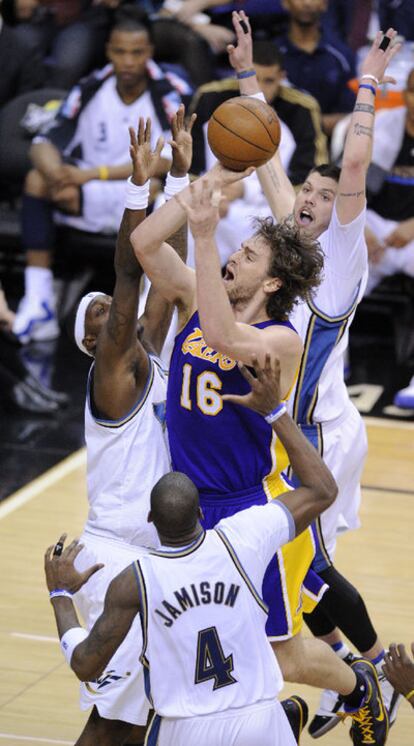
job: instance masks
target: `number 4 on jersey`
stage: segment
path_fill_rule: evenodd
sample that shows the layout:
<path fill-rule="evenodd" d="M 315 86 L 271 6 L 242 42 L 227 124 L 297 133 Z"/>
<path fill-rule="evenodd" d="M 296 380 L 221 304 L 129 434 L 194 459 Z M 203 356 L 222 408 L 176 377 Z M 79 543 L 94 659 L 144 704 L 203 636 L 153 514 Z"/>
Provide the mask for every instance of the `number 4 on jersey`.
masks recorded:
<path fill-rule="evenodd" d="M 233 663 L 233 654 L 225 657 L 215 626 L 199 631 L 198 635 L 197 654 L 195 677 L 195 684 L 204 682 L 210 679 L 214 679 L 213 691 L 237 682 L 237 681 L 231 674 L 234 668 Z"/>

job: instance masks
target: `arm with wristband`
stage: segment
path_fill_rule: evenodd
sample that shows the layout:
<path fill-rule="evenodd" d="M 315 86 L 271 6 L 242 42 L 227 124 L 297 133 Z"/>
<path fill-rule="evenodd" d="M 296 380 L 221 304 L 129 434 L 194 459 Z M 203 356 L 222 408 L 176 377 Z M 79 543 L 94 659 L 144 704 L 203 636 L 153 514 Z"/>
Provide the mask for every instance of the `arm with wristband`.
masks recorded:
<path fill-rule="evenodd" d="M 248 16 L 243 11 L 235 12 L 231 15 L 237 39 L 237 46 L 229 45 L 227 49 L 230 63 L 236 73 L 239 84 L 240 94 L 256 98 L 265 102 L 265 97 L 259 86 L 253 62 L 252 34 Z M 280 159 L 279 151 L 276 152 L 272 159 L 266 164 L 256 170 L 262 188 L 273 214 L 279 222 L 292 213 L 296 193 L 284 169 Z"/>
<path fill-rule="evenodd" d="M 89 633 L 80 625 L 72 597 L 89 579 L 92 575 L 104 566 L 99 563 L 79 574 L 74 567 L 75 559 L 84 546 L 74 539 L 59 555 L 52 544 L 46 551 L 44 563 L 47 587 L 54 612 L 63 655 L 79 679 L 83 681 L 90 681 L 99 676 L 127 634 L 139 608 L 138 590 L 133 567 L 129 566 L 113 579 L 106 593 L 104 610 Z M 64 547 L 66 535 L 59 538 L 59 544 Z"/>
<path fill-rule="evenodd" d="M 98 337 L 85 338 L 85 344 L 95 345 L 95 349 L 90 349 L 95 355 L 93 401 L 99 413 L 109 419 L 116 420 L 126 415 L 137 400 L 145 385 L 148 374 L 148 356 L 146 351 L 137 339 L 137 322 L 140 282 L 143 272 L 135 257 L 130 241 L 130 235 L 134 228 L 145 219 L 149 196 L 149 184 L 158 163 L 163 144 L 161 137 L 153 151 L 151 145 L 151 121 L 140 118 L 137 132 L 130 130 L 131 146 L 132 176 L 127 183 L 125 209 L 118 233 L 114 260 L 116 281 L 107 319 L 103 325 Z"/>
<path fill-rule="evenodd" d="M 192 129 L 196 118 L 194 113 L 186 122 L 184 105 L 181 104 L 171 123 L 172 138 L 170 142 L 173 157 L 171 169 L 167 175 L 164 190 L 164 197 L 166 202 L 172 199 L 190 184 L 189 173 L 192 161 L 193 149 Z M 161 352 L 170 326 L 174 308 L 172 303 L 168 302 L 155 287 L 151 285 L 143 314 L 139 320 L 144 329 L 144 337 L 151 345 L 158 354 Z M 167 240 L 185 266 L 187 256 L 187 226 L 185 221 Z"/>
<path fill-rule="evenodd" d="M 398 33 L 390 27 L 384 36 L 382 32 L 378 33 L 362 65 L 360 81 L 357 97 L 345 143 L 336 204 L 337 214 L 341 225 L 349 224 L 361 213 L 365 206 L 366 196 L 366 174 L 371 160 L 375 109 L 375 98 L 377 86 L 382 83 L 396 83 L 393 78 L 384 74 L 393 56 L 398 52 L 400 45 L 391 43 Z"/>
<path fill-rule="evenodd" d="M 251 391 L 246 396 L 223 394 L 223 400 L 246 407 L 262 415 L 271 426 L 285 448 L 293 470 L 301 482 L 301 486 L 276 498 L 287 507 L 294 520 L 297 536 L 306 529 L 312 521 L 331 505 L 337 494 L 336 484 L 330 472 L 315 449 L 304 436 L 287 412 L 286 406 L 280 396 L 280 364 L 277 358 L 273 359 L 267 354 L 263 365 L 259 365 L 257 356 L 253 355 L 251 361 L 255 376 L 244 366 L 240 366 L 241 372 L 251 387 Z"/>

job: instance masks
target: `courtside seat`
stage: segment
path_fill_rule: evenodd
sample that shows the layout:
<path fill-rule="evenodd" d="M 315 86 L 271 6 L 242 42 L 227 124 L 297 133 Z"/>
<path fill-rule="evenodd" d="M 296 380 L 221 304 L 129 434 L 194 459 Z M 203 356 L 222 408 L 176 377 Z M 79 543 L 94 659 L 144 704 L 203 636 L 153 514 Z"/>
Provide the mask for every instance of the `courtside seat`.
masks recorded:
<path fill-rule="evenodd" d="M 403 274 L 398 274 L 386 278 L 373 290 L 371 294 L 363 299 L 359 306 L 351 332 L 352 336 L 366 337 L 373 341 L 377 339 L 382 342 L 388 338 L 393 339 L 396 364 L 405 364 L 414 354 L 414 279 Z"/>

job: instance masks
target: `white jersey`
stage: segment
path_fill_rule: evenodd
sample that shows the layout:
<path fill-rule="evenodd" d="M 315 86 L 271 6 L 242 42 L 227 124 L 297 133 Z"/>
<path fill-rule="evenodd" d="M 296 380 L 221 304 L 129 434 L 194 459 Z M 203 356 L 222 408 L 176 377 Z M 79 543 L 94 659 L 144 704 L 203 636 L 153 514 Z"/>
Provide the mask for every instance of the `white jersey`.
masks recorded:
<path fill-rule="evenodd" d="M 151 552 L 135 563 L 139 589 L 144 636 L 144 645 L 141 658 L 147 675 L 147 691 L 156 712 L 163 717 L 174 718 L 194 717 L 247 706 L 263 700 L 274 700 L 283 685 L 281 673 L 265 632 L 267 609 L 259 593 L 267 566 L 279 547 L 294 537 L 293 518 L 285 506 L 274 501 L 264 506 L 255 506 L 219 522 L 215 529 L 204 532 L 189 546 L 175 549 L 165 547 Z"/>
<path fill-rule="evenodd" d="M 151 140 L 153 148 L 159 136 L 170 137 L 170 132 L 163 132 L 156 114 L 149 91 L 145 91 L 137 100 L 129 104 L 123 102 L 116 90 L 116 78 L 113 74 L 105 81 L 80 114 L 74 137 L 65 149 L 65 153 L 72 153 L 78 144 L 80 149 L 79 159 L 88 167 L 97 167 L 104 163 L 112 166 L 125 164 L 129 162 L 129 142 L 128 127 L 131 126 L 136 129 L 140 117 L 151 118 L 152 125 L 151 132 Z M 164 157 L 171 157 L 171 148 L 167 144 L 162 153 Z"/>
<path fill-rule="evenodd" d="M 147 522 L 151 489 L 161 476 L 170 471 L 170 462 L 165 430 L 166 378 L 157 360 L 150 356 L 148 378 L 142 395 L 128 414 L 120 420 L 106 420 L 95 417 L 91 406 L 90 389 L 94 366 L 89 373 L 85 418 L 85 432 L 87 451 L 87 477 L 89 512 L 85 530 L 104 537 L 142 546 L 160 546 L 154 526 Z"/>
<path fill-rule="evenodd" d="M 296 387 L 289 400 L 290 410 L 295 420 L 302 424 L 340 421 L 348 407 L 352 407 L 343 377 L 343 356 L 348 344 L 348 330 L 354 316 L 357 304 L 362 299 L 368 276 L 368 260 L 364 231 L 366 215 L 365 209 L 349 224 L 341 225 L 338 219 L 335 202 L 329 228 L 319 238 L 324 255 L 324 275 L 321 284 L 317 289 L 312 302 L 302 302 L 296 305 L 289 319 L 303 340 L 304 349 Z"/>

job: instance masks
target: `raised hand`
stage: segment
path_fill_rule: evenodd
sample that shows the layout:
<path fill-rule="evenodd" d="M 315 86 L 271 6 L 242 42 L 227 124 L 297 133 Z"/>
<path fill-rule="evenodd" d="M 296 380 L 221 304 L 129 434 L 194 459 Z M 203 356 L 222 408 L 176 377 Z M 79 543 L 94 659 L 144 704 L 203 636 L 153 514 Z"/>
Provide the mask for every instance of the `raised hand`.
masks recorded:
<path fill-rule="evenodd" d="M 361 66 L 361 77 L 364 75 L 373 75 L 381 83 L 397 83 L 393 77 L 384 75 L 391 60 L 400 49 L 402 44 L 392 42 L 397 35 L 396 31 L 390 27 L 384 35 L 380 30 L 377 34 L 370 49 Z M 388 46 L 385 50 L 381 49 L 381 44 L 384 38 L 388 38 L 390 42 Z"/>
<path fill-rule="evenodd" d="M 129 128 L 130 140 L 130 155 L 133 169 L 132 178 L 132 182 L 138 186 L 142 186 L 147 181 L 156 174 L 164 142 L 163 137 L 158 138 L 154 151 L 151 148 L 151 121 L 148 117 L 146 121 L 140 116 L 137 133 L 132 126 Z"/>
<path fill-rule="evenodd" d="M 280 363 L 278 358 L 271 359 L 270 355 L 266 353 L 264 365 L 260 365 L 256 355 L 252 355 L 252 366 L 255 372 L 256 376 L 255 378 L 245 365 L 239 365 L 240 371 L 251 387 L 251 391 L 245 395 L 240 395 L 226 394 L 222 396 L 223 400 L 246 407 L 264 416 L 273 411 L 280 403 Z"/>
<path fill-rule="evenodd" d="M 77 539 L 73 540 L 62 552 L 67 535 L 63 533 L 56 545 L 49 546 L 44 555 L 44 564 L 47 586 L 50 591 L 58 589 L 62 589 L 67 590 L 72 593 L 76 592 L 88 581 L 90 577 L 104 566 L 103 564 L 97 564 L 80 573 L 74 568 L 74 561 L 84 546 Z"/>
<path fill-rule="evenodd" d="M 175 177 L 182 177 L 186 175 L 190 169 L 192 160 L 193 150 L 193 142 L 191 132 L 197 116 L 193 113 L 189 120 L 185 120 L 185 106 L 181 104 L 173 118 L 171 123 L 172 139 L 170 143 L 172 150 L 172 160 L 171 175 Z"/>
<path fill-rule="evenodd" d="M 252 35 L 248 16 L 241 10 L 240 12 L 234 11 L 232 14 L 232 22 L 236 34 L 237 46 L 230 44 L 227 46 L 227 50 L 230 64 L 236 72 L 239 72 L 253 68 Z M 243 30 L 247 27 L 247 33 Z"/>

